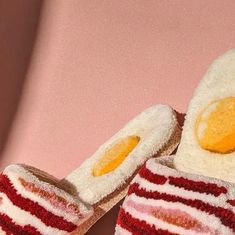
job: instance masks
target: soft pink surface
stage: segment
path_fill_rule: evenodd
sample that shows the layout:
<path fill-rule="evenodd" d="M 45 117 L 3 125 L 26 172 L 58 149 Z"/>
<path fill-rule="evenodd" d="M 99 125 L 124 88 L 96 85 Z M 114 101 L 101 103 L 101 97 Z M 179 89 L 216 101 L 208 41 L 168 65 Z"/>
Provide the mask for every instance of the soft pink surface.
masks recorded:
<path fill-rule="evenodd" d="M 137 0 L 129 1 L 124 0 L 116 1 L 80 0 L 60 1 L 54 0 L 45 2 L 42 10 L 40 25 L 25 84 L 23 95 L 15 121 L 10 133 L 10 137 L 1 160 L 1 168 L 12 162 L 24 162 L 38 167 L 60 177 L 64 176 L 79 165 L 82 161 L 91 155 L 100 145 L 120 128 L 128 120 L 144 109 L 154 104 L 161 103 L 168 103 L 180 112 L 185 112 L 188 103 L 195 87 L 213 59 L 227 50 L 235 46 L 235 0 L 158 1 L 154 0 L 142 1 Z"/>

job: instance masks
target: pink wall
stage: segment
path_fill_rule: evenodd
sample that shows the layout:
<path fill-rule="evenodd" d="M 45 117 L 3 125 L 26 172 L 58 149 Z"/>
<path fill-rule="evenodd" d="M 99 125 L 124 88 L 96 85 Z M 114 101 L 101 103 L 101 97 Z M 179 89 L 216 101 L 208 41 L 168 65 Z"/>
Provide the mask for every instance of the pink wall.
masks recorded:
<path fill-rule="evenodd" d="M 130 118 L 149 106 L 158 103 L 168 103 L 179 111 L 184 112 L 196 85 L 213 59 L 225 51 L 235 46 L 235 4 L 234 0 L 217 1 L 213 0 L 201 1 L 123 1 L 85 1 L 66 1 L 45 1 L 42 9 L 40 25 L 34 51 L 31 60 L 18 113 L 10 133 L 10 137 L 1 160 L 2 167 L 12 162 L 25 162 L 39 167 L 60 177 L 64 176 L 95 151 L 97 147 L 113 134 Z"/>
<path fill-rule="evenodd" d="M 101 144 L 121 127 L 129 119 L 147 107 L 157 103 L 168 103 L 181 112 L 185 112 L 188 103 L 195 87 L 212 60 L 225 51 L 235 46 L 235 0 L 192 0 L 158 1 L 154 0 L 142 1 L 137 0 L 101 1 L 95 0 L 91 1 L 83 0 L 78 1 L 46 0 L 41 11 L 40 24 L 24 86 L 23 95 L 9 135 L 9 138 L 1 157 L 1 168 L 12 162 L 25 162 L 43 169 L 59 177 L 63 177 L 93 153 L 97 148 Z M 17 76 L 23 81 L 27 64 L 35 33 L 36 21 L 40 10 L 39 1 L 21 1 L 25 6 L 11 6 L 6 0 L 2 12 L 11 12 L 0 19 L 0 43 L 4 43 L 5 53 L 0 61 L 1 71 L 1 84 L 8 84 L 7 86 L 1 85 L 1 136 L 5 135 L 6 129 L 14 112 L 22 83 L 18 84 Z M 104 228 L 112 230 L 115 222 L 116 214 L 112 212 L 97 224 L 90 234 L 104 234 Z M 10 33 L 12 41 L 2 37 L 7 34 L 4 29 L 11 29 Z M 12 51 L 17 54 L 9 54 L 13 57 L 5 57 Z M 109 228 L 103 225 L 111 222 Z M 14 18 L 18 16 L 19 22 Z"/>

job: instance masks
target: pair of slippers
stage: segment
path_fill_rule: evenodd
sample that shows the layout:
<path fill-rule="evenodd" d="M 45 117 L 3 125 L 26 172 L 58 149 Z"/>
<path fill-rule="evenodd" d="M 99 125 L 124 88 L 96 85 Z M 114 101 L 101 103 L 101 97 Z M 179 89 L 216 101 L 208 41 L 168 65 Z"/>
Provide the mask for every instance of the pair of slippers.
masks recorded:
<path fill-rule="evenodd" d="M 8 166 L 2 173 L 0 177 L 0 234 L 28 235 L 83 234 L 101 217 L 119 201 L 127 195 L 118 215 L 116 230 L 116 235 L 193 234 L 235 234 L 235 192 L 233 182 L 235 182 L 235 158 L 234 153 L 235 145 L 235 52 L 233 49 L 215 61 L 201 82 L 189 106 L 181 138 L 181 129 L 176 118 L 176 114 L 172 108 L 166 105 L 156 105 L 146 110 L 135 118 L 97 150 L 97 152 L 88 159 L 77 169 L 63 179 L 59 180 L 40 170 L 26 165 L 18 164 Z M 180 141 L 179 147 L 175 156 L 169 156 L 176 148 Z"/>

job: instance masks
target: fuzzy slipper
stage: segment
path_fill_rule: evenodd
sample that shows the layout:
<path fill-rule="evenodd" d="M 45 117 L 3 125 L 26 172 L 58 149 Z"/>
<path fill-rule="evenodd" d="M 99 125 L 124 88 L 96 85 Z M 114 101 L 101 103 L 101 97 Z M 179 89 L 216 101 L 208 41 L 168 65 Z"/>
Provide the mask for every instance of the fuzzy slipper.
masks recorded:
<path fill-rule="evenodd" d="M 24 165 L 18 164 L 8 166 L 1 175 L 0 180 L 0 222 L 1 234 L 10 234 L 45 235 L 84 234 L 93 224 L 119 201 L 125 196 L 130 182 L 140 167 L 150 158 L 172 153 L 175 149 L 179 142 L 181 131 L 178 124 L 175 113 L 172 108 L 166 105 L 156 105 L 146 110 L 133 119 L 122 129 L 97 150 L 97 152 L 88 159 L 77 169 L 62 180 L 55 179 L 54 177 L 38 169 Z"/>
<path fill-rule="evenodd" d="M 132 182 L 129 189 L 128 194 L 119 212 L 115 235 L 208 235 L 230 235 L 235 234 L 235 185 L 231 183 L 213 178 L 178 171 L 174 168 L 173 159 L 173 155 L 156 159 L 149 159 L 146 164 L 139 172 Z"/>

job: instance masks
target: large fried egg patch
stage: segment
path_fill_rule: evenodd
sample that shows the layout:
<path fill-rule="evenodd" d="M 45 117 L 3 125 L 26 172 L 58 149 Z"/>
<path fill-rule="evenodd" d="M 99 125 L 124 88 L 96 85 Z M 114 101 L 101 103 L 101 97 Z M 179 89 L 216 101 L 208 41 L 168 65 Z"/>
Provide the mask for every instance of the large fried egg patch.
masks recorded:
<path fill-rule="evenodd" d="M 235 182 L 235 48 L 217 59 L 211 66 L 197 88 L 189 106 L 183 130 L 182 137 L 174 162 L 176 168 L 179 170 L 218 178 L 232 182 Z"/>

